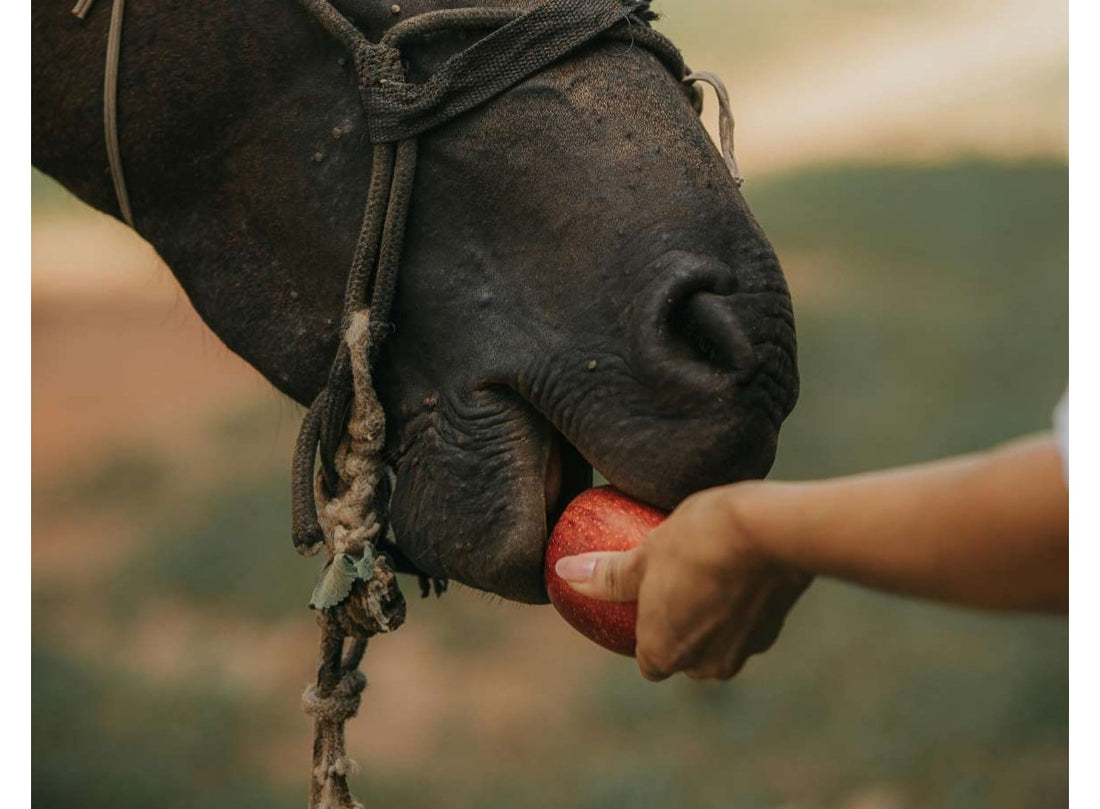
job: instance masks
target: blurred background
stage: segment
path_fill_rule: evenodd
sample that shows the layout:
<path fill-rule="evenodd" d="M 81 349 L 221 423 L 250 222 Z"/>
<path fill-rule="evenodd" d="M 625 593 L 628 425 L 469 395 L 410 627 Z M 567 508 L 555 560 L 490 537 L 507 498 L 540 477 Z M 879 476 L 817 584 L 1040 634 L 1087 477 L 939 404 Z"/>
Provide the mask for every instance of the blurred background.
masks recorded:
<path fill-rule="evenodd" d="M 783 430 L 774 476 L 786 478 L 840 474 L 967 451 L 1046 426 L 1067 379 L 1067 22 L 1065 5 L 1044 0 L 769 0 L 664 0 L 659 28 L 675 37 L 692 67 L 720 71 L 733 95 L 745 195 L 785 263 L 798 321 L 803 398 Z M 316 630 L 306 604 L 317 566 L 295 555 L 288 538 L 290 452 L 301 413 L 207 332 L 151 248 L 38 174 L 33 174 L 33 794 L 38 807 L 295 807 L 304 805 L 312 733 L 298 697 L 315 670 Z M 739 809 L 967 809 L 1065 806 L 1067 801 L 1067 629 L 1064 620 L 969 614 L 818 581 L 796 607 L 777 646 L 729 684 L 645 683 L 631 661 L 609 655 L 574 633 L 549 609 L 501 603 L 461 588 L 422 602 L 408 580 L 409 621 L 398 633 L 374 641 L 364 664 L 371 683 L 359 718 L 349 725 L 349 749 L 362 766 L 353 788 L 369 807 L 735 807 Z"/>

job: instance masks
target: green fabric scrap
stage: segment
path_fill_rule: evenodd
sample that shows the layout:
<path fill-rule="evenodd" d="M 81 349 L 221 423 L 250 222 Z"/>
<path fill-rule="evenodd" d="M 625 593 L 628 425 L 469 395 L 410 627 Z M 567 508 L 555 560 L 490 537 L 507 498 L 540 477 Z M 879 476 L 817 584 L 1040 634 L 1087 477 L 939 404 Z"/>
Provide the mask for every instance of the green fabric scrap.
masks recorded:
<path fill-rule="evenodd" d="M 337 606 L 349 596 L 356 580 L 369 581 L 373 575 L 374 553 L 368 545 L 362 558 L 358 559 L 347 553 L 337 554 L 328 566 L 324 568 L 311 596 L 309 606 L 314 609 L 325 609 Z"/>

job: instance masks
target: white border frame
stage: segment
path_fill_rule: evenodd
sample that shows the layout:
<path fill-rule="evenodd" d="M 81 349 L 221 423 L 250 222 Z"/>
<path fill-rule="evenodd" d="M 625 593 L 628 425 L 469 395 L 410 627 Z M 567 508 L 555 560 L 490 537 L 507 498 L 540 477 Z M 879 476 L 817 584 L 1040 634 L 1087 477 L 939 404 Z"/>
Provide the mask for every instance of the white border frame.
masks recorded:
<path fill-rule="evenodd" d="M 1093 352 L 1097 342 L 1097 314 L 1090 309 L 1100 296 L 1097 274 L 1100 268 L 1097 191 L 1100 174 L 1097 77 L 1100 71 L 1096 36 L 1100 33 L 1100 10 L 1091 0 L 1070 0 L 1070 296 L 1069 305 L 1071 414 L 1070 473 L 1070 718 L 1070 806 L 1087 807 L 1100 805 L 1100 781 L 1097 777 L 1097 725 L 1100 720 L 1100 650 L 1097 646 L 1098 583 L 1095 578 L 1100 569 L 1097 475 L 1094 459 L 1100 446 L 1095 415 L 1100 407 L 1099 361 Z"/>

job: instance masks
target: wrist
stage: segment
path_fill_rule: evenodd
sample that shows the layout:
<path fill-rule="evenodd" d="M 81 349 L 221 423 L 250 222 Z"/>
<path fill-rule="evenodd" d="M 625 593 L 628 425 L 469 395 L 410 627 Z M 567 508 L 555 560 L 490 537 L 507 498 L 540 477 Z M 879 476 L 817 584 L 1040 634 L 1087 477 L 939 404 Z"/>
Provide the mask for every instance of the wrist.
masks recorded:
<path fill-rule="evenodd" d="M 757 561 L 763 566 L 780 563 L 771 544 L 768 529 L 768 522 L 761 507 L 768 496 L 768 487 L 772 485 L 762 481 L 754 480 L 732 484 L 722 489 L 722 501 L 726 519 L 731 527 L 731 534 L 735 539 L 740 553 Z"/>
<path fill-rule="evenodd" d="M 740 532 L 747 551 L 766 565 L 811 573 L 819 572 L 814 548 L 817 532 L 811 517 L 813 510 L 807 500 L 811 491 L 805 483 L 753 480 L 734 484 L 728 488 L 728 509 Z"/>

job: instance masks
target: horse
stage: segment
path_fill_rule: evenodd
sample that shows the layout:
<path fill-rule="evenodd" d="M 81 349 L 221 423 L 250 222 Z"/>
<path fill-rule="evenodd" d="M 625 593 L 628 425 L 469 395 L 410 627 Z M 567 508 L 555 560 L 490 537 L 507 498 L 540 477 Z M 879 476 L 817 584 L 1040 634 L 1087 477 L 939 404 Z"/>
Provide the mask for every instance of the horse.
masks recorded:
<path fill-rule="evenodd" d="M 528 603 L 546 602 L 542 565 L 547 537 L 565 504 L 592 483 L 594 469 L 631 497 L 669 510 L 696 490 L 766 475 L 773 463 L 780 426 L 798 399 L 794 313 L 779 261 L 696 114 L 691 94 L 653 51 L 622 39 L 594 38 L 473 108 L 420 134 L 396 288 L 374 379 L 386 420 L 384 458 L 394 474 L 390 513 L 396 552 L 409 569 Z M 79 20 L 62 0 L 34 0 L 32 18 L 32 163 L 108 216 L 123 217 L 157 250 L 210 330 L 289 398 L 308 406 L 323 389 L 341 338 L 341 307 L 373 163 L 368 121 L 357 88 L 355 59 L 297 1 L 275 0 L 131 2 L 126 9 L 117 70 L 117 134 L 133 217 L 119 207 L 104 128 L 104 55 L 112 16 L 105 0 Z M 469 0 L 337 0 L 342 17 L 374 42 L 397 25 L 434 10 L 464 8 Z M 464 30 L 422 41 L 403 55 L 410 81 L 423 80 L 467 46 L 478 33 Z M 481 2 L 501 11 L 530 5 L 512 0 Z"/>

